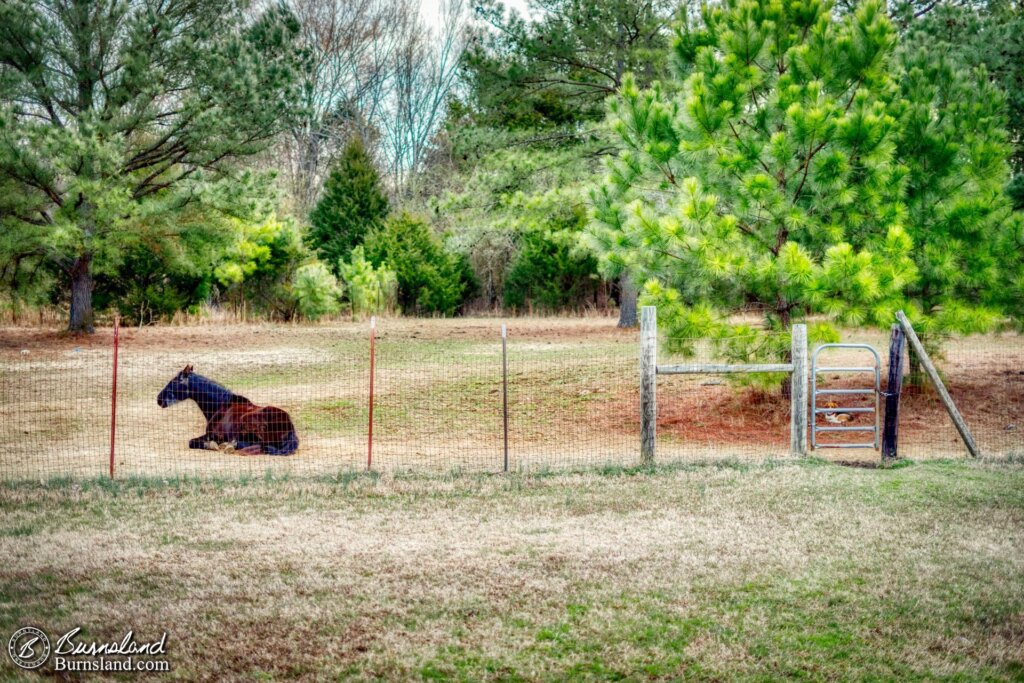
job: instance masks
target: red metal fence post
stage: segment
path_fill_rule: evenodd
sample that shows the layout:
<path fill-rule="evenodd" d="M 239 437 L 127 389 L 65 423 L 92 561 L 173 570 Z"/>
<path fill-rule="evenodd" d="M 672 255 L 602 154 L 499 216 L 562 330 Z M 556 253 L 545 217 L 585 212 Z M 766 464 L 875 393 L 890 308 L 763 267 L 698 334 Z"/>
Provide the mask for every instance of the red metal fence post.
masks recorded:
<path fill-rule="evenodd" d="M 112 388 L 111 403 L 111 421 L 110 444 L 109 467 L 109 475 L 112 480 L 114 478 L 115 464 L 116 415 L 117 405 L 118 356 L 119 340 L 119 317 L 115 315 L 114 322 L 113 353 Z"/>
<path fill-rule="evenodd" d="M 370 329 L 370 365 L 369 388 L 368 438 L 368 447 L 367 470 L 372 468 L 373 425 L 374 397 L 375 352 L 375 337 L 376 317 L 372 315 Z"/>
<path fill-rule="evenodd" d="M 503 435 L 504 444 L 503 472 L 509 472 L 509 466 L 508 419 L 509 421 L 508 400 L 508 376 L 507 353 L 507 328 L 506 324 L 502 324 L 501 330 L 502 344 L 502 391 L 503 413 Z"/>

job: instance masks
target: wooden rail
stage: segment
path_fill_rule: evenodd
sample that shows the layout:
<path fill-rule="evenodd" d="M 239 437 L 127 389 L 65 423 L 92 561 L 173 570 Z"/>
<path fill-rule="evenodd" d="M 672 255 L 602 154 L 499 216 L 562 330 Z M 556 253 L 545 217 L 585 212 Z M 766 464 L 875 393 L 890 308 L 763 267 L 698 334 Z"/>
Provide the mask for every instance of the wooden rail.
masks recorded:
<path fill-rule="evenodd" d="M 791 452 L 795 455 L 802 456 L 807 454 L 808 434 L 808 354 L 806 325 L 796 324 L 792 326 L 791 362 L 766 364 L 693 364 L 657 365 L 657 316 L 655 307 L 645 306 L 641 312 L 640 351 L 640 410 L 641 464 L 653 465 L 655 461 L 657 403 L 657 375 L 689 374 L 717 374 L 791 372 Z"/>
<path fill-rule="evenodd" d="M 782 364 L 699 364 L 661 365 L 657 366 L 657 374 L 717 374 L 740 373 L 787 372 L 791 372 L 795 369 L 792 363 Z"/>

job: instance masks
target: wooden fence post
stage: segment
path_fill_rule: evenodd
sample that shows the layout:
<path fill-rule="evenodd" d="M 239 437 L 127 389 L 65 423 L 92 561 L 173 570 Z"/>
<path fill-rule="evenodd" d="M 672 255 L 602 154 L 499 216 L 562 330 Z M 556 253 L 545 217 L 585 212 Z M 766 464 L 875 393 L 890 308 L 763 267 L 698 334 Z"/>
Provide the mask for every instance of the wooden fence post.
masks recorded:
<path fill-rule="evenodd" d="M 805 324 L 794 324 L 791 328 L 791 359 L 793 368 L 791 378 L 791 454 L 798 457 L 806 456 L 808 447 L 808 353 L 807 328 Z"/>
<path fill-rule="evenodd" d="M 644 306 L 641 313 L 640 356 L 641 465 L 650 466 L 655 462 L 656 424 L 657 410 L 656 406 L 657 336 L 657 321 L 656 306 Z"/>
<path fill-rule="evenodd" d="M 898 418 L 903 376 L 903 356 L 905 344 L 905 337 L 902 327 L 897 323 L 892 325 L 890 342 L 888 374 L 886 392 L 885 410 L 881 452 L 883 463 L 896 459 L 898 455 Z"/>
<path fill-rule="evenodd" d="M 921 342 L 914 331 L 910 322 L 902 311 L 897 311 L 896 317 L 907 336 L 910 344 L 936 389 L 940 398 L 966 446 L 970 454 L 974 457 L 980 457 L 980 452 L 962 416 L 959 412 Z"/>

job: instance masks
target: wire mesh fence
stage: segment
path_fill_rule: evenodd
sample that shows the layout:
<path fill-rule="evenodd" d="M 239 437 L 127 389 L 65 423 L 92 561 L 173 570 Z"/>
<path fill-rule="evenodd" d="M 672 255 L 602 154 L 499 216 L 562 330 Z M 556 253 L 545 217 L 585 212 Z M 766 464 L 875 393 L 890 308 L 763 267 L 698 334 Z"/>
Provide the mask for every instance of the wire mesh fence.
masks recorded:
<path fill-rule="evenodd" d="M 481 471 L 553 469 L 608 464 L 639 465 L 639 403 L 638 336 L 636 331 L 593 337 L 588 333 L 552 335 L 511 326 L 504 360 L 498 323 L 475 335 L 437 334 L 423 339 L 413 329 L 384 321 L 375 342 L 372 399 L 370 342 L 366 325 L 313 329 L 241 330 L 225 339 L 199 328 L 165 345 L 154 332 L 123 339 L 119 349 L 116 414 L 113 409 L 113 342 L 108 331 L 80 347 L 70 340 L 23 349 L 14 340 L 0 346 L 0 418 L 6 447 L 0 455 L 0 478 L 99 477 L 109 473 L 112 453 L 115 476 L 227 476 L 275 474 L 329 474 L 357 470 Z M 786 373 L 741 376 L 677 375 L 658 378 L 658 462 L 680 462 L 727 457 L 754 458 L 789 455 L 790 402 L 784 392 Z M 950 391 L 985 455 L 1024 454 L 1024 345 L 1018 335 L 989 335 L 945 341 L 937 361 Z M 900 455 L 917 459 L 964 456 L 964 447 L 931 386 L 918 386 L 905 379 L 900 424 Z M 193 376 L 208 379 L 237 397 L 211 421 L 194 401 L 158 400 L 191 364 Z M 672 349 L 686 347 L 688 362 L 736 361 L 734 348 L 704 341 L 662 339 L 658 363 L 671 363 L 684 357 Z M 843 341 L 870 343 L 886 358 L 887 336 L 879 332 L 848 331 Z M 288 450 L 283 418 L 267 406 L 285 411 L 299 443 L 292 454 L 270 456 L 267 451 Z M 818 378 L 824 387 L 850 387 L 865 379 L 826 372 Z M 817 451 L 817 456 L 878 458 L 876 450 L 860 453 Z M 860 362 L 845 351 L 838 351 L 829 364 Z M 211 424 L 221 431 L 221 443 L 210 437 Z M 782 335 L 769 342 L 785 347 Z"/>
<path fill-rule="evenodd" d="M 983 454 L 996 456 L 1007 455 L 1024 455 L 1024 365 L 1024 339 L 1018 334 L 993 334 L 950 338 L 940 343 L 933 357 L 945 385 Z M 900 401 L 899 424 L 899 456 L 914 459 L 962 457 L 967 453 L 964 444 L 934 388 L 914 358 L 913 352 L 909 347 L 904 351 L 903 369 L 904 377 Z M 881 391 L 887 391 L 888 334 L 875 331 L 853 330 L 843 334 L 843 342 L 868 344 L 880 351 L 882 362 Z M 831 388 L 852 388 L 866 386 L 870 381 L 864 376 L 826 372 L 819 376 L 819 383 Z M 864 365 L 865 355 L 852 349 L 831 354 L 826 361 L 831 365 Z M 866 395 L 846 400 L 847 405 L 867 406 L 874 399 Z M 847 425 L 865 424 L 866 417 L 857 414 Z"/>
<path fill-rule="evenodd" d="M 947 389 L 967 423 L 975 440 L 983 454 L 1024 456 L 1024 340 L 1015 335 L 990 335 L 951 340 L 942 345 L 936 361 Z M 914 458 L 961 455 L 965 447 L 948 417 L 940 400 L 917 368 L 911 368 L 908 361 L 906 372 L 914 374 L 904 381 L 903 402 L 900 421 L 901 444 L 905 444 L 905 455 Z"/>
<path fill-rule="evenodd" d="M 786 390 L 790 381 L 788 373 L 756 373 L 727 375 L 707 374 L 670 375 L 658 378 L 657 411 L 658 461 L 672 461 L 722 457 L 756 457 L 789 455 L 790 446 L 790 401 Z M 761 356 L 766 348 L 789 349 L 788 334 L 759 332 L 755 335 L 745 335 L 712 340 L 695 338 L 667 337 L 659 341 L 658 365 L 681 363 L 698 364 L 756 363 L 766 360 Z M 784 359 L 770 358 L 774 363 Z"/>

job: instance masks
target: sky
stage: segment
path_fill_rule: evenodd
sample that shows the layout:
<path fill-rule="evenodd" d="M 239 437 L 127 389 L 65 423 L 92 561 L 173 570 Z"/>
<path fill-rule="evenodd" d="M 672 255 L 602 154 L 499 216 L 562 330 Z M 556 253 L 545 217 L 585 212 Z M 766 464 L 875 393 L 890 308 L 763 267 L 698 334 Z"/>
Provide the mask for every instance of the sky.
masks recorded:
<path fill-rule="evenodd" d="M 421 11 L 423 12 L 423 16 L 436 25 L 440 23 L 440 11 L 443 0 L 420 0 Z M 502 0 L 503 4 L 508 8 L 514 9 L 524 15 L 526 14 L 528 4 L 528 0 Z M 467 0 L 467 4 L 470 8 L 475 4 L 475 0 Z"/>

